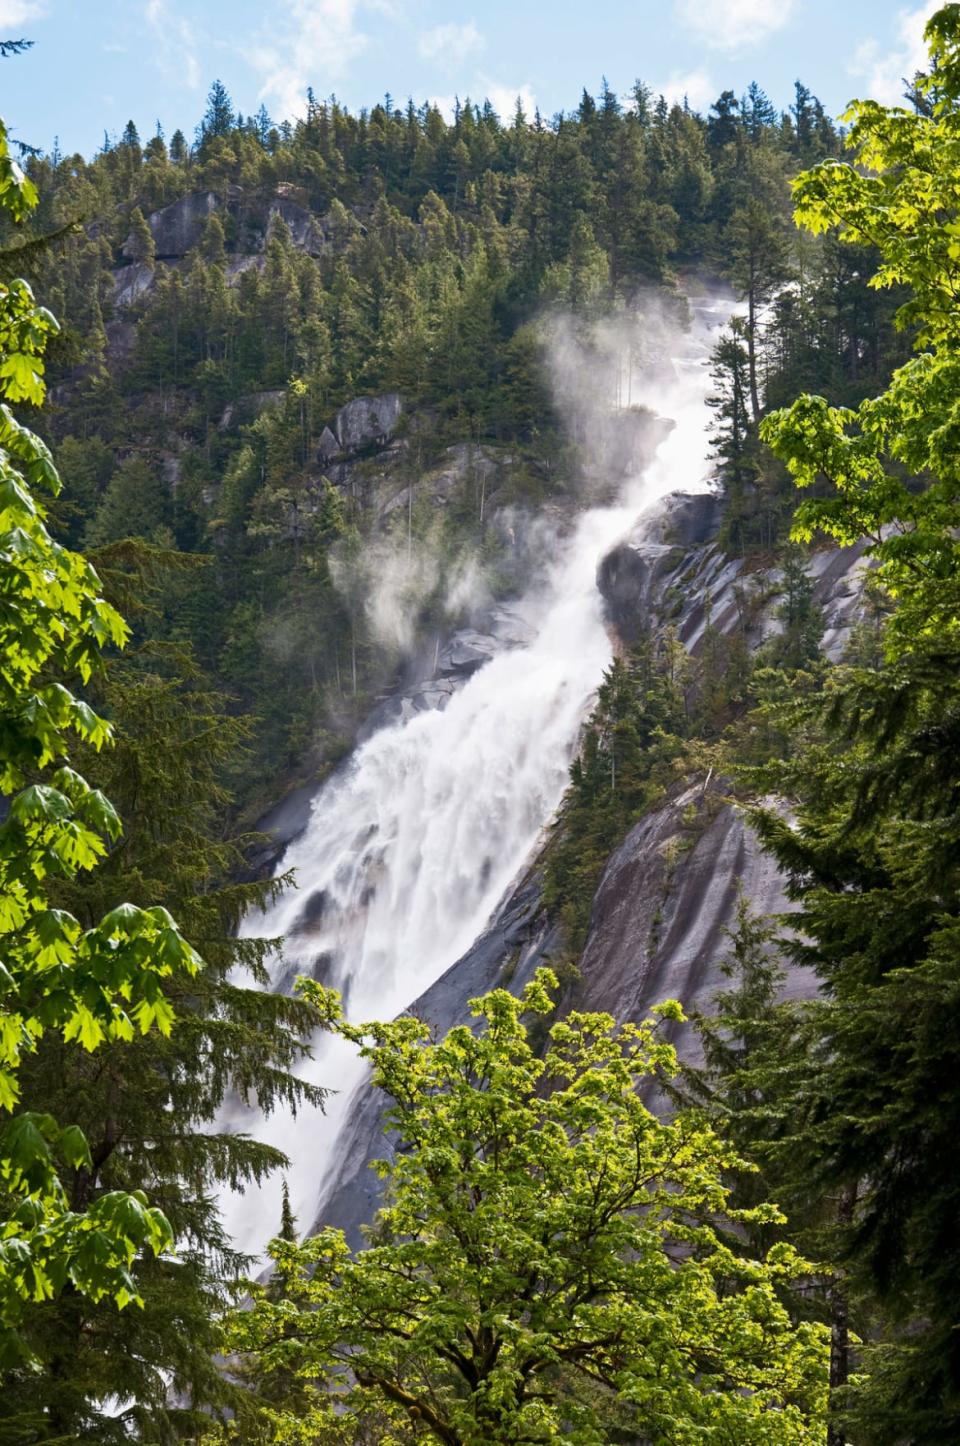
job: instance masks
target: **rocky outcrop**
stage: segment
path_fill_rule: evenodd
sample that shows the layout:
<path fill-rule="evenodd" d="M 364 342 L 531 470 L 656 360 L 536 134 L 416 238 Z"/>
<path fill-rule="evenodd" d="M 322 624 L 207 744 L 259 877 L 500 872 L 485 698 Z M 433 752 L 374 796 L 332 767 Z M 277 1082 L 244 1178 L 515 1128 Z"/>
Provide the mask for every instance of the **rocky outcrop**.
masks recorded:
<path fill-rule="evenodd" d="M 722 781 L 709 788 L 700 780 L 639 821 L 608 862 L 593 903 L 587 941 L 580 962 L 581 978 L 576 990 L 577 1008 L 607 1010 L 620 1020 L 640 1020 L 658 1000 L 678 998 L 686 1010 L 705 1009 L 724 981 L 721 965 L 729 950 L 727 932 L 735 922 L 738 892 L 742 890 L 757 913 L 770 917 L 791 910 L 782 879 L 771 857 L 762 851 L 741 810 L 725 800 Z M 812 974 L 797 968 L 788 974 L 787 991 L 792 996 L 809 996 L 816 986 Z M 696 1053 L 696 1037 L 688 1026 L 673 1033 L 687 1060 Z"/>
<path fill-rule="evenodd" d="M 762 848 L 743 811 L 728 799 L 722 778 L 679 784 L 672 795 L 637 823 L 608 861 L 595 897 L 576 981 L 567 985 L 567 1000 L 578 1008 L 608 1012 L 621 1020 L 640 1020 L 662 999 L 677 998 L 688 1012 L 707 1008 L 725 978 L 722 970 L 741 889 L 757 913 L 770 917 L 791 911 L 782 876 Z M 742 559 L 727 559 L 716 544 L 721 505 L 713 494 L 674 494 L 653 509 L 601 563 L 598 580 L 616 629 L 628 640 L 645 627 L 672 624 L 689 649 L 696 653 L 708 621 L 721 632 L 744 629 L 754 647 L 775 630 L 780 579 L 775 569 L 748 569 Z M 521 988 L 539 964 L 562 956 L 561 934 L 544 907 L 536 864 L 504 899 L 483 937 L 410 1007 L 441 1032 L 466 1018 L 469 999 L 494 987 Z M 370 1089 L 359 1090 L 352 1104 L 348 1124 L 337 1145 L 340 1163 L 316 1221 L 342 1224 L 356 1244 L 378 1201 L 378 1182 L 369 1162 L 390 1154 L 392 1144 L 383 1133 L 383 1104 Z M 860 611 L 862 551 L 822 548 L 811 555 L 810 568 L 826 626 L 824 645 L 831 657 L 841 656 Z M 475 631 L 458 634 L 436 658 L 430 688 L 456 683 L 456 670 L 480 666 L 493 637 Z M 670 1026 L 670 1036 L 686 1060 L 697 1058 L 697 1037 L 690 1024 Z M 809 972 L 793 967 L 785 980 L 788 996 L 809 997 L 817 984 Z M 408 691 L 402 706 L 414 708 L 415 691 Z"/>
<path fill-rule="evenodd" d="M 329 427 L 324 427 L 317 446 L 317 460 L 322 466 L 337 456 L 340 450 L 340 445 L 336 437 Z"/>
<path fill-rule="evenodd" d="M 337 413 L 334 429 L 341 450 L 347 453 L 359 451 L 370 446 L 382 446 L 389 440 L 397 428 L 402 412 L 402 402 L 398 393 L 393 392 L 375 397 L 359 397 L 349 402 Z"/>
<path fill-rule="evenodd" d="M 181 258 L 199 242 L 209 217 L 220 208 L 220 202 L 214 192 L 191 192 L 146 218 L 153 239 L 157 259 L 163 260 Z M 134 260 L 134 241 L 131 233 L 123 243 L 122 254 L 129 260 Z"/>
<path fill-rule="evenodd" d="M 113 283 L 114 287 L 113 298 L 114 305 L 122 309 L 134 305 L 138 299 L 151 290 L 154 282 L 154 269 L 147 264 L 134 262 L 113 272 Z"/>
<path fill-rule="evenodd" d="M 407 678 L 374 713 L 362 730 L 361 737 L 366 737 L 387 723 L 405 721 L 419 712 L 445 708 L 454 694 L 471 675 L 497 654 L 528 642 L 530 635 L 528 626 L 509 606 L 501 605 L 489 609 L 477 627 L 464 627 L 457 630 L 444 643 L 438 638 L 434 649 L 410 662 Z"/>
<path fill-rule="evenodd" d="M 695 549 L 700 549 L 714 541 L 722 518 L 720 499 L 711 493 L 677 494 L 666 497 L 662 504 L 640 519 L 629 535 L 603 558 L 598 569 L 598 586 L 606 602 L 608 614 L 620 637 L 628 644 L 635 641 L 640 632 L 649 628 L 652 614 L 662 613 L 665 596 Z"/>
<path fill-rule="evenodd" d="M 318 255 L 322 252 L 325 242 L 322 225 L 307 208 L 292 198 L 282 186 L 277 188 L 277 194 L 269 201 L 269 217 L 280 216 L 288 228 L 293 244 L 300 249 L 312 255 Z"/>
<path fill-rule="evenodd" d="M 650 628 L 672 625 L 689 652 L 696 654 L 708 625 L 725 636 L 741 630 L 753 650 L 782 628 L 776 614 L 782 581 L 780 569 L 725 555 L 715 541 L 723 513 L 718 496 L 705 492 L 696 494 L 672 493 L 640 520 L 623 541 L 600 562 L 597 579 L 611 622 L 621 640 L 629 646 Z M 862 615 L 864 547 L 859 545 L 844 549 L 826 545 L 811 552 L 807 566 L 814 583 L 814 600 L 823 611 L 825 628 L 821 646 L 826 657 L 835 662 L 843 658 L 852 629 Z"/>
<path fill-rule="evenodd" d="M 227 404 L 218 425 L 222 432 L 242 421 L 252 421 L 264 412 L 275 411 L 283 406 L 287 393 L 283 387 L 246 394 Z"/>
<path fill-rule="evenodd" d="M 233 250 L 239 253 L 227 263 L 233 277 L 261 260 L 273 218 L 282 217 L 295 247 L 318 256 L 326 244 L 322 219 L 313 215 L 294 188 L 280 182 L 272 191 L 248 194 L 238 187 L 230 187 L 226 200 L 212 191 L 190 193 L 146 217 L 158 260 L 173 261 L 181 259 L 200 242 L 208 217 L 218 210 L 229 224 Z M 135 261 L 134 239 L 130 233 L 121 247 L 123 258 Z"/>

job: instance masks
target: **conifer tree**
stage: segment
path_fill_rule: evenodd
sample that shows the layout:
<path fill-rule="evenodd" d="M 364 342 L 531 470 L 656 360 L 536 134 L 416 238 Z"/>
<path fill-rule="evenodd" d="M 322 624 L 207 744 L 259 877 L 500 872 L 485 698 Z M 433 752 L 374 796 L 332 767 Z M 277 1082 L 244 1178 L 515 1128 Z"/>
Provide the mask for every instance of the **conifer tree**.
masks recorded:
<path fill-rule="evenodd" d="M 131 213 L 130 221 L 131 229 L 128 250 L 134 261 L 153 269 L 155 260 L 156 249 L 152 233 L 139 206 Z"/>
<path fill-rule="evenodd" d="M 796 187 L 799 220 L 816 230 L 838 225 L 842 241 L 876 243 L 882 259 L 878 283 L 910 286 L 899 320 L 918 329 L 920 353 L 896 371 L 887 389 L 853 411 L 807 395 L 763 424 L 765 436 L 803 487 L 817 482 L 822 496 L 802 502 L 793 532 L 803 540 L 819 527 L 845 545 L 866 541 L 892 605 L 884 668 L 851 670 L 825 699 L 793 704 L 807 742 L 803 755 L 766 775 L 795 805 L 794 823 L 761 811 L 759 825 L 786 875 L 799 909 L 791 956 L 816 969 L 827 1001 L 821 1013 L 812 1113 L 819 1145 L 809 1171 L 822 1192 L 848 1201 L 841 1232 L 843 1256 L 853 1283 L 883 1309 L 888 1332 L 868 1353 L 872 1370 L 849 1401 L 849 1416 L 870 1441 L 948 1442 L 960 1428 L 960 1373 L 954 1284 L 960 1264 L 954 1225 L 960 1192 L 954 1140 L 960 1118 L 956 1008 L 960 928 L 960 858 L 956 828 L 960 557 L 955 456 L 950 436 L 960 344 L 955 309 L 949 301 L 959 262 L 949 229 L 917 197 L 954 197 L 957 161 L 948 143 L 960 110 L 960 11 L 948 4 L 929 20 L 930 72 L 918 85 L 932 104 L 914 115 L 866 101 L 853 105 L 849 140 L 860 166 L 825 164 L 801 176 Z M 903 470 L 927 484 L 905 484 Z"/>
<path fill-rule="evenodd" d="M 208 95 L 206 109 L 199 128 L 199 137 L 203 141 L 228 135 L 233 127 L 235 118 L 232 104 L 229 94 L 220 80 L 215 80 Z"/>

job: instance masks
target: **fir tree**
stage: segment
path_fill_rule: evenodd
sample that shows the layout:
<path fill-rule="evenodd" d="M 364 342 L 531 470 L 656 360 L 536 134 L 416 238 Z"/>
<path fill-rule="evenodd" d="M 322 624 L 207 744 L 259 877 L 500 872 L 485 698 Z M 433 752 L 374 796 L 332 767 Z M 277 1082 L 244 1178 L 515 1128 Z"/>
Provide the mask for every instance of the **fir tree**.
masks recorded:
<path fill-rule="evenodd" d="M 152 270 L 154 266 L 156 250 L 152 233 L 140 208 L 136 207 L 131 214 L 130 221 L 131 229 L 127 249 L 134 261 L 147 267 Z"/>

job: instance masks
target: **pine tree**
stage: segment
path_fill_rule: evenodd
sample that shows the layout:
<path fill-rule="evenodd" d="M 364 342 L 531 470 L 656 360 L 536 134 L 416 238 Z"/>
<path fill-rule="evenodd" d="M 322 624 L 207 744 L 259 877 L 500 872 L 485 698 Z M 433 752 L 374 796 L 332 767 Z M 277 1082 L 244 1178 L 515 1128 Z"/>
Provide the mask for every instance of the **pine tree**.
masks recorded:
<path fill-rule="evenodd" d="M 178 166 L 184 166 L 189 158 L 189 151 L 185 136 L 181 130 L 177 128 L 171 138 L 170 145 L 170 157 L 173 163 Z"/>
<path fill-rule="evenodd" d="M 155 469 L 143 458 L 132 456 L 121 463 L 106 486 L 85 536 L 86 546 L 95 547 L 132 537 L 161 542 L 169 540 L 163 532 L 170 519 L 169 496 Z"/>
<path fill-rule="evenodd" d="M 747 345 L 748 383 L 751 418 L 756 425 L 761 415 L 758 344 L 761 311 L 788 277 L 787 255 L 783 224 L 764 199 L 751 197 L 749 201 L 734 212 L 726 229 L 725 239 L 729 249 L 731 278 L 741 299 L 748 304 L 743 326 L 743 335 Z"/>
<path fill-rule="evenodd" d="M 152 233 L 139 206 L 131 212 L 130 223 L 131 227 L 130 236 L 126 244 L 128 252 L 135 262 L 146 266 L 152 270 L 155 262 L 156 249 Z"/>
<path fill-rule="evenodd" d="M 202 142 L 228 135 L 234 127 L 235 118 L 231 99 L 226 89 L 220 80 L 215 80 L 208 95 L 205 113 L 198 129 L 198 139 Z"/>

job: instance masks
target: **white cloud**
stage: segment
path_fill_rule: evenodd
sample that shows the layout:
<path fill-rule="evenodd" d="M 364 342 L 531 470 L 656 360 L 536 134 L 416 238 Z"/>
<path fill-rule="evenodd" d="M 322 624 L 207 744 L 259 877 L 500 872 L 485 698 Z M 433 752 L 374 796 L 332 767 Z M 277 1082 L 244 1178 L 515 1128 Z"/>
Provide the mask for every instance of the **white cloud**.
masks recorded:
<path fill-rule="evenodd" d="M 154 60 L 167 81 L 195 90 L 200 89 L 201 77 L 198 37 L 190 20 L 177 12 L 168 0 L 147 0 L 144 13 L 155 40 Z"/>
<path fill-rule="evenodd" d="M 11 34 L 16 28 L 34 20 L 43 18 L 46 6 L 39 0 L 0 0 L 0 31 L 6 32 L 0 38 L 7 39 L 18 39 L 23 37 Z"/>
<path fill-rule="evenodd" d="M 536 107 L 536 97 L 530 85 L 526 84 L 516 87 L 500 84 L 487 77 L 480 76 L 475 87 L 470 87 L 470 99 L 472 104 L 481 105 L 488 99 L 503 123 L 510 126 L 514 117 L 517 99 L 520 99 L 527 120 L 532 121 Z M 428 97 L 429 103 L 436 107 L 448 122 L 452 122 L 458 102 L 462 104 L 467 97 L 465 91 L 463 95 L 445 94 L 433 94 Z"/>
<path fill-rule="evenodd" d="M 267 101 L 281 120 L 304 114 L 306 89 L 311 86 L 321 94 L 327 93 L 330 85 L 367 46 L 368 38 L 358 27 L 360 8 L 374 9 L 391 17 L 393 8 L 380 0 L 362 5 L 361 0 L 284 0 L 276 6 L 268 38 L 260 39 L 255 48 L 246 47 L 247 59 L 262 78 L 260 98 Z"/>
<path fill-rule="evenodd" d="M 917 71 L 926 68 L 928 56 L 923 37 L 924 28 L 931 15 L 941 6 L 942 0 L 928 0 L 915 10 L 900 10 L 896 20 L 896 37 L 892 48 L 885 47 L 875 37 L 860 45 L 849 68 L 850 74 L 863 80 L 860 91 L 866 96 L 888 105 L 904 104 L 904 78 L 910 80 Z"/>
<path fill-rule="evenodd" d="M 428 102 L 435 107 L 448 122 L 452 121 L 454 115 L 458 97 L 452 94 L 440 94 L 427 97 Z"/>
<path fill-rule="evenodd" d="M 681 24 L 693 31 L 700 40 L 709 46 L 730 53 L 742 50 L 766 40 L 786 25 L 793 14 L 796 0 L 675 0 L 676 15 Z"/>
<path fill-rule="evenodd" d="M 448 23 L 432 28 L 421 35 L 418 44 L 418 50 L 421 57 L 429 61 L 438 61 L 450 70 L 462 65 L 471 55 L 483 50 L 485 43 L 484 38 L 471 19 L 465 24 Z"/>
<path fill-rule="evenodd" d="M 718 89 L 708 73 L 703 68 L 685 72 L 674 71 L 663 85 L 654 88 L 655 93 L 663 95 L 672 104 L 682 104 L 686 99 L 693 111 L 704 111 L 718 97 Z"/>
<path fill-rule="evenodd" d="M 519 98 L 528 121 L 532 119 L 537 106 L 536 98 L 531 86 L 526 83 L 519 86 L 512 86 L 499 83 L 483 76 L 478 96 L 478 102 L 488 99 L 503 123 L 510 124 L 514 116 L 517 99 Z"/>

